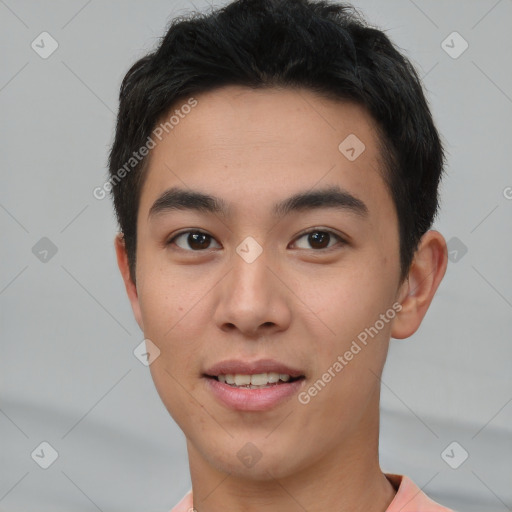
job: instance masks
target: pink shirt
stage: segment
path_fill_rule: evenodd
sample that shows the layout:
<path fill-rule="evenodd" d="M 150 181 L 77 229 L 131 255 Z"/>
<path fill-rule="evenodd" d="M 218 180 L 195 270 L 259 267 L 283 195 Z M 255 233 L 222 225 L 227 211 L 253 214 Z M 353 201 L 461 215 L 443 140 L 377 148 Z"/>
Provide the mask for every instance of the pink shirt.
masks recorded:
<path fill-rule="evenodd" d="M 454 512 L 453 510 L 445 507 L 428 498 L 414 482 L 405 475 L 385 474 L 397 491 L 396 495 L 385 512 Z M 189 491 L 175 507 L 169 512 L 193 512 L 192 491 Z"/>

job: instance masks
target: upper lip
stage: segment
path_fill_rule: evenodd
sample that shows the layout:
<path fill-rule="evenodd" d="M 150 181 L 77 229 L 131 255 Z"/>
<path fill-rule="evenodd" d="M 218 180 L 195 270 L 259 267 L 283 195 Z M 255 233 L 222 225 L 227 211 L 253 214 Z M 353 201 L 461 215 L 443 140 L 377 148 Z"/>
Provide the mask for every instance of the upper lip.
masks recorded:
<path fill-rule="evenodd" d="M 226 360 L 216 363 L 205 371 L 205 375 L 212 376 L 242 374 L 259 374 L 272 372 L 282 374 L 288 374 L 291 378 L 305 376 L 301 370 L 289 366 L 276 360 L 270 359 L 262 359 L 254 361 L 247 361 L 231 359 L 232 360 Z"/>

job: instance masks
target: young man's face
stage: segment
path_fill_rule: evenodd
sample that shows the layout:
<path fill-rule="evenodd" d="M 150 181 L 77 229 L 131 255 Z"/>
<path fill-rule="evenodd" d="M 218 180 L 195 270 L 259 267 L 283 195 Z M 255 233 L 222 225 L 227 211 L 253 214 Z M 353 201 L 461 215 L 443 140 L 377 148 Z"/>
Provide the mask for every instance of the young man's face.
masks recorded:
<path fill-rule="evenodd" d="M 270 476 L 284 477 L 321 462 L 323 471 L 329 471 L 329 461 L 339 462 L 338 455 L 360 454 L 367 444 L 377 442 L 379 380 L 387 353 L 389 339 L 400 320 L 395 316 L 396 306 L 407 296 L 407 282 L 400 286 L 398 220 L 392 199 L 383 179 L 374 123 L 360 106 L 326 100 L 306 90 L 253 90 L 237 87 L 228 87 L 196 97 L 198 104 L 152 150 L 147 177 L 141 193 L 137 231 L 136 288 L 125 278 L 135 315 L 146 337 L 160 349 L 160 356 L 149 366 L 157 389 L 166 407 L 186 436 L 192 465 L 262 480 Z M 216 373 L 211 367 L 227 360 L 252 363 L 268 360 L 299 371 L 303 378 L 292 384 L 281 383 L 267 389 L 235 389 L 204 375 Z M 227 206 L 227 213 L 172 207 L 164 201 L 151 210 L 161 196 L 173 188 L 215 196 Z M 297 194 L 311 194 L 331 187 L 347 194 L 339 205 L 316 203 L 275 213 L 274 206 Z M 187 231 L 206 233 L 195 237 Z M 250 373 L 264 373 L 256 366 Z M 357 201 L 346 201 L 350 193 Z"/>

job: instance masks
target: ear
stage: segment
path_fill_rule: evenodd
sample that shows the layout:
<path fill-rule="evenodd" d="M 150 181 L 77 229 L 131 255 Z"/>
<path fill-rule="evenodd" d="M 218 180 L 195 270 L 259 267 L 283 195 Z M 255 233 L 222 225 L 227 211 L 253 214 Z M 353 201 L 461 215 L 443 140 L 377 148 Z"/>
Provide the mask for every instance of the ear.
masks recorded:
<path fill-rule="evenodd" d="M 131 279 L 127 255 L 124 238 L 122 233 L 118 233 L 115 238 L 115 242 L 114 242 L 117 258 L 117 263 L 123 279 L 128 297 L 129 298 L 134 315 L 137 322 L 142 331 L 144 331 L 140 306 L 139 304 L 138 295 L 135 283 Z"/>
<path fill-rule="evenodd" d="M 402 308 L 395 317 L 390 337 L 401 339 L 409 337 L 417 331 L 445 274 L 448 260 L 446 241 L 440 233 L 434 230 L 429 230 L 422 236 L 410 268 L 408 276 L 399 289 L 398 299 L 401 304 Z"/>

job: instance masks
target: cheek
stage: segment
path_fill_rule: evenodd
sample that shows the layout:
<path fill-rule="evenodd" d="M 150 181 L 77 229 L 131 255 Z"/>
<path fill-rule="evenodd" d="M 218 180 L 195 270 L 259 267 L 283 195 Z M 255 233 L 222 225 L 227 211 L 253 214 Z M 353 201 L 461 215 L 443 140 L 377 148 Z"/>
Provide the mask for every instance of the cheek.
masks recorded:
<path fill-rule="evenodd" d="M 369 272 L 357 276 L 327 280 L 322 292 L 316 297 L 312 295 L 312 310 L 316 311 L 323 322 L 315 322 L 315 326 L 311 327 L 312 338 L 316 339 L 314 369 L 310 385 L 306 390 L 309 396 L 310 403 L 303 405 L 307 424 L 304 428 L 314 430 L 320 418 L 326 432 L 336 432 L 357 424 L 359 416 L 363 414 L 378 385 L 378 379 L 385 361 L 387 353 L 391 322 L 378 325 L 377 333 L 373 329 L 381 314 L 389 310 L 388 300 L 391 296 L 384 281 L 376 282 L 375 277 Z"/>
<path fill-rule="evenodd" d="M 322 338 L 333 341 L 327 344 L 331 349 L 340 350 L 362 331 L 375 323 L 381 313 L 385 313 L 392 305 L 393 291 L 389 274 L 383 265 L 367 265 L 363 262 L 356 268 L 338 268 L 328 275 L 324 275 L 321 279 L 317 276 L 303 282 L 303 294 L 307 299 L 308 306 L 315 312 L 318 325 L 315 329 L 318 333 L 322 332 Z M 379 271 L 374 270 L 378 267 Z"/>
<path fill-rule="evenodd" d="M 138 289 L 138 295 L 146 333 L 161 336 L 171 330 L 193 306 L 193 291 L 185 280 L 183 273 L 179 268 L 173 268 L 160 253 L 152 254 L 148 251 L 141 252 L 138 262 L 138 271 L 140 275 Z"/>
<path fill-rule="evenodd" d="M 139 294 L 139 300 L 144 326 L 144 336 L 154 342 L 160 350 L 160 355 L 158 361 L 169 372 L 182 380 L 186 378 L 190 379 L 190 369 L 197 367 L 198 356 L 201 352 L 201 340 L 205 337 L 201 333 L 208 321 L 208 312 L 205 308 L 207 303 L 204 299 L 207 291 L 211 286 L 203 283 L 201 279 L 194 279 L 184 270 L 178 268 L 171 272 L 163 266 L 149 265 L 150 272 L 141 273 L 142 278 Z M 193 287 L 190 283 L 195 283 Z"/>
<path fill-rule="evenodd" d="M 197 358 L 200 351 L 198 325 L 202 324 L 197 319 L 201 303 L 194 306 L 199 300 L 194 290 L 179 292 L 184 289 L 182 283 L 156 269 L 150 274 L 146 273 L 139 297 L 144 325 L 144 336 L 152 341 L 160 349 L 160 354 L 149 367 L 156 390 L 169 413 L 180 427 L 189 429 L 187 415 L 193 412 L 198 405 L 190 396 L 195 393 L 193 386 L 197 384 L 195 377 L 191 378 L 191 370 L 197 367 Z"/>
<path fill-rule="evenodd" d="M 150 338 L 153 336 L 159 338 L 170 329 L 176 322 L 180 313 L 179 308 L 183 307 L 177 301 L 172 284 L 161 278 L 157 278 L 157 273 L 145 277 L 139 292 L 139 301 L 145 329 L 145 335 Z"/>

